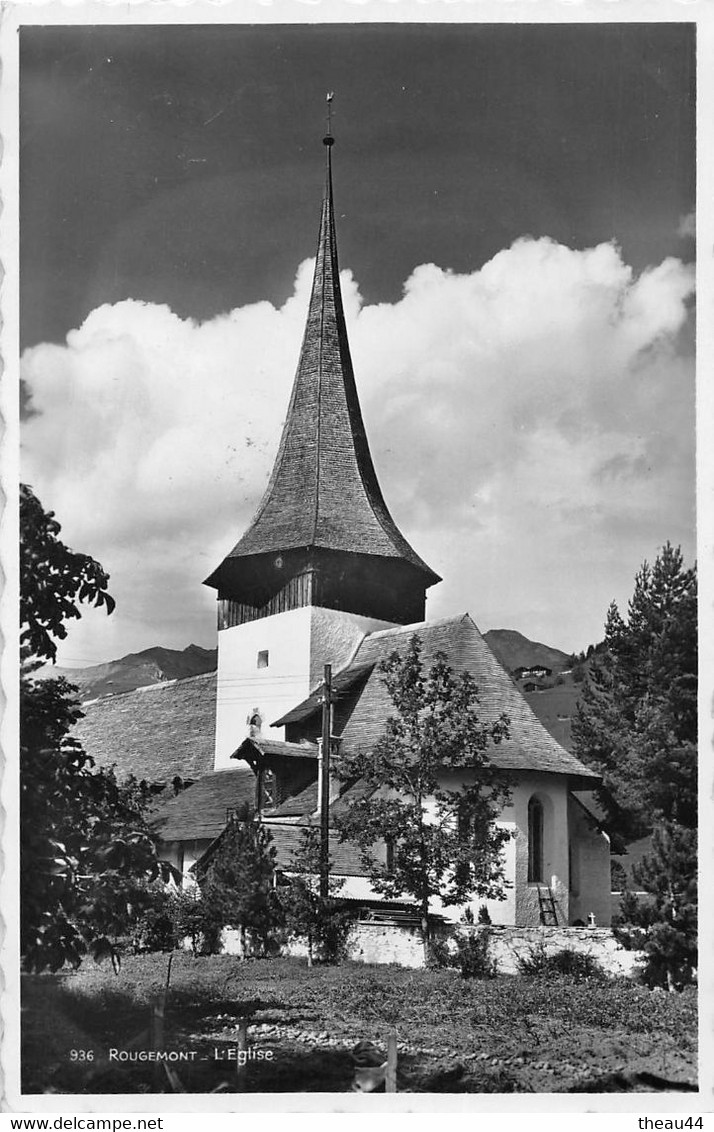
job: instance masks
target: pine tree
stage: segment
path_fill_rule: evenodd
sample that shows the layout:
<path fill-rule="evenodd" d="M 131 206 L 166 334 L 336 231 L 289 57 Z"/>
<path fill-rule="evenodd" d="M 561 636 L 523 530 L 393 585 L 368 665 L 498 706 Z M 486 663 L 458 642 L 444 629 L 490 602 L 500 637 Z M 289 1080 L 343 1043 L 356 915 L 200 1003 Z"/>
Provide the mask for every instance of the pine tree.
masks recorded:
<path fill-rule="evenodd" d="M 627 893 L 616 927 L 621 937 L 633 946 L 643 946 L 647 957 L 645 976 L 649 982 L 675 987 L 691 979 L 697 962 L 696 863 L 697 784 L 697 602 L 696 569 L 685 569 L 681 552 L 667 543 L 651 568 L 646 562 L 636 576 L 626 622 L 613 603 L 607 615 L 604 646 L 592 668 L 573 729 L 577 754 L 603 775 L 602 797 L 616 846 L 652 832 L 652 851 L 635 870 L 635 879 L 649 896 L 643 902 Z"/>
<path fill-rule="evenodd" d="M 269 830 L 261 823 L 255 821 L 252 810 L 246 804 L 228 823 L 200 881 L 202 900 L 222 922 L 223 926 L 237 929 L 240 934 L 242 953 L 246 956 L 250 947 L 263 954 L 268 950 L 273 934 L 282 922 L 282 912 L 274 886 L 277 853 Z"/>
<path fill-rule="evenodd" d="M 479 720 L 477 687 L 468 671 L 455 677 L 442 654 L 437 654 L 428 672 L 423 669 L 421 639 L 415 633 L 404 656 L 394 652 L 380 667 L 395 710 L 373 752 L 338 759 L 338 773 L 343 780 L 361 780 L 370 791 L 367 795 L 352 802 L 338 822 L 341 837 L 358 843 L 374 889 L 391 899 L 409 895 L 418 903 L 425 958 L 429 957 L 429 905 L 435 896 L 446 906 L 465 903 L 471 895 L 500 898 L 505 892 L 502 851 L 511 834 L 494 824 L 510 795 L 507 777 L 491 763 L 485 748 L 507 736 L 508 720 L 504 717 L 489 726 Z M 380 863 L 374 852 L 376 845 L 387 843 L 387 860 Z M 443 784 L 450 777 L 456 783 L 452 789 Z"/>
<path fill-rule="evenodd" d="M 658 820 L 671 820 L 691 828 L 696 822 L 697 659 L 697 598 L 695 569 L 685 569 L 681 552 L 667 543 L 651 568 L 646 562 L 636 576 L 626 622 L 613 602 L 607 614 L 604 649 L 593 664 L 573 726 L 576 754 L 603 775 L 603 799 L 614 833 L 628 841 L 647 834 Z"/>
<path fill-rule="evenodd" d="M 615 925 L 616 932 L 625 946 L 643 949 L 646 959 L 643 975 L 648 984 L 665 986 L 671 989 L 680 988 L 693 980 L 698 963 L 697 934 L 697 839 L 695 830 L 687 829 L 674 822 L 661 822 L 655 828 L 652 839 L 652 851 L 634 870 L 635 881 L 649 894 L 643 901 L 628 892 Z"/>
<path fill-rule="evenodd" d="M 320 896 L 320 832 L 317 827 L 309 826 L 303 829 L 300 848 L 293 853 L 289 869 L 290 875 L 289 884 L 279 893 L 288 931 L 306 941 L 308 966 L 312 967 L 316 950 L 325 962 L 334 962 L 340 957 L 352 918 L 350 913 L 339 899 L 339 894 L 345 883 L 330 876 L 327 898 Z"/>

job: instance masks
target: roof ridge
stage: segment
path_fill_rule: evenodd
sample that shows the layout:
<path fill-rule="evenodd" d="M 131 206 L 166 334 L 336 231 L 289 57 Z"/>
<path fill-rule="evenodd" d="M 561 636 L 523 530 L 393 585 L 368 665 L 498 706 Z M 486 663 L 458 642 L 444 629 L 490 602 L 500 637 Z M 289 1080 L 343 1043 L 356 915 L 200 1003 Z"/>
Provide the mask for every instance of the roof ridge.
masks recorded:
<path fill-rule="evenodd" d="M 212 669 L 207 672 L 194 674 L 181 677 L 177 677 L 164 681 L 157 681 L 151 684 L 142 685 L 119 692 L 112 692 L 81 701 L 81 705 L 92 705 L 109 700 L 118 701 L 124 697 L 138 693 L 142 694 L 164 689 L 190 681 L 216 677 L 218 669 Z"/>
<path fill-rule="evenodd" d="M 398 635 L 404 633 L 414 633 L 423 628 L 428 630 L 450 624 L 461 623 L 467 620 L 471 623 L 482 638 L 483 636 L 470 614 L 466 613 L 438 619 L 434 621 L 426 621 L 416 622 L 406 625 L 400 625 L 367 633 L 360 643 L 361 646 L 365 641 L 391 635 Z"/>

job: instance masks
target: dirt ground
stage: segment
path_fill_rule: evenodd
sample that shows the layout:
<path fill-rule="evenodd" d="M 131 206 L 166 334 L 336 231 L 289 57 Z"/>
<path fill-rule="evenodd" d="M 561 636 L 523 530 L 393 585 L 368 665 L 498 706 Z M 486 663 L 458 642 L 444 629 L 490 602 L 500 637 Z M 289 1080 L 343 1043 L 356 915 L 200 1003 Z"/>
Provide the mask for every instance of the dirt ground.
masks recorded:
<path fill-rule="evenodd" d="M 629 1032 L 621 1026 L 595 1026 L 525 1015 L 516 1024 L 499 1027 L 474 1021 L 468 1030 L 451 1034 L 441 1021 L 419 1027 L 418 1041 L 410 1040 L 411 1028 L 361 1020 L 335 1011 L 328 1024 L 322 1011 L 294 1007 L 277 996 L 260 995 L 249 1003 L 248 1064 L 239 1072 L 237 1050 L 239 1021 L 247 1015 L 246 1004 L 226 1001 L 190 1006 L 167 1003 L 163 1047 L 173 1061 L 140 1060 L 152 1052 L 151 1008 L 134 1004 L 96 1014 L 68 1005 L 67 980 L 62 976 L 31 977 L 24 979 L 22 1026 L 23 1093 L 103 1094 L 181 1092 L 350 1092 L 355 1073 L 351 1052 L 359 1040 L 371 1040 L 384 1050 L 388 1032 L 397 1029 L 398 1091 L 441 1093 L 532 1093 L 695 1090 L 696 1058 L 693 1039 L 684 1043 L 679 1034 Z"/>

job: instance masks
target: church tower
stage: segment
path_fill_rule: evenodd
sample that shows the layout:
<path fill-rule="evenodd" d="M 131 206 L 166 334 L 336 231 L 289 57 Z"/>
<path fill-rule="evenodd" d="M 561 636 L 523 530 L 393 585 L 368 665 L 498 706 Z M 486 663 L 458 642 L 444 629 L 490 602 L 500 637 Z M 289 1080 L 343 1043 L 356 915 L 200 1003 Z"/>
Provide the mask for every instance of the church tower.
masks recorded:
<path fill-rule="evenodd" d="M 218 666 L 216 770 L 231 765 L 228 758 L 248 734 L 283 740 L 284 730 L 270 725 L 308 695 L 321 679 L 325 662 L 337 668 L 348 661 L 365 632 L 424 620 L 426 590 L 440 579 L 415 552 L 397 528 L 384 502 L 370 453 L 355 384 L 340 289 L 332 190 L 332 135 L 323 138 L 326 149 L 326 178 L 315 269 L 306 327 L 288 411 L 276 460 L 264 497 L 246 532 L 205 583 L 218 591 Z"/>

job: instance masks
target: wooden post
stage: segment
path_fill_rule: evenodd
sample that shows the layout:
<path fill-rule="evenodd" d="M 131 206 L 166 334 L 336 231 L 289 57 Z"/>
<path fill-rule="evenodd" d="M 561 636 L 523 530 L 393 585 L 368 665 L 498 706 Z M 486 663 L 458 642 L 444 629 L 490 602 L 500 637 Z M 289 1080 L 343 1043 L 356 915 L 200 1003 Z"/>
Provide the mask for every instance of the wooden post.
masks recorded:
<path fill-rule="evenodd" d="M 329 892 L 329 787 L 330 765 L 330 732 L 332 689 L 331 664 L 324 664 L 324 695 L 322 707 L 322 725 L 320 797 L 320 881 L 319 891 L 321 899 L 327 899 Z"/>
<path fill-rule="evenodd" d="M 385 1078 L 385 1093 L 397 1093 L 397 1040 L 396 1031 L 392 1031 L 388 1036 L 387 1051 L 387 1064 Z"/>
<path fill-rule="evenodd" d="M 151 1030 L 152 1046 L 154 1050 L 160 1050 L 164 1047 L 165 1024 L 165 1014 L 171 975 L 173 952 L 171 952 L 168 961 L 166 978 L 163 991 L 155 1001 L 152 1010 Z M 163 1082 L 162 1069 L 162 1063 L 158 1061 L 155 1063 L 154 1078 L 156 1089 Z"/>
<path fill-rule="evenodd" d="M 236 1092 L 245 1092 L 247 1072 L 247 1051 L 248 1047 L 247 1036 L 247 1024 L 245 1020 L 240 1020 L 237 1039 L 236 1076 Z"/>
<path fill-rule="evenodd" d="M 151 1027 L 152 1033 L 152 1046 L 155 1051 L 163 1048 L 164 1042 L 165 992 L 153 1002 Z M 156 1060 L 154 1067 L 154 1086 L 156 1091 L 162 1091 L 161 1086 L 164 1082 L 163 1063 Z"/>

